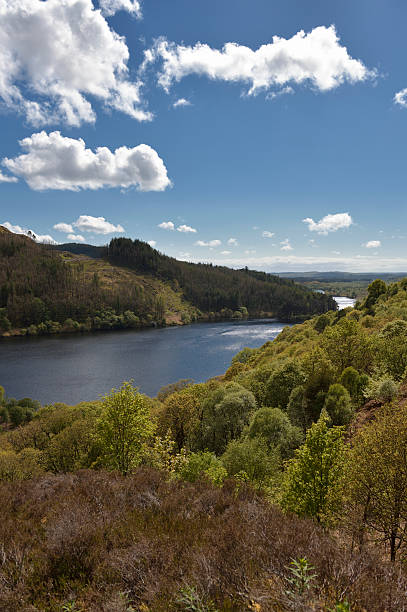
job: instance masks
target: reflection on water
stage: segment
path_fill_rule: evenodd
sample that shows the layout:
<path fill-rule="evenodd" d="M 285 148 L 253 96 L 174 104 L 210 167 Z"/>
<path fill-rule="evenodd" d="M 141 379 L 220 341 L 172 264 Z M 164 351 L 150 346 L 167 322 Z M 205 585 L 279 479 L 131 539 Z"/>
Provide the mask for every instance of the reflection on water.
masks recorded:
<path fill-rule="evenodd" d="M 341 310 L 348 307 L 352 307 L 353 308 L 356 302 L 356 300 L 351 298 L 337 296 L 332 298 L 336 301 L 338 305 L 338 309 Z"/>
<path fill-rule="evenodd" d="M 138 331 L 104 332 L 82 335 L 78 334 L 32 338 L 13 338 L 0 340 L 0 385 L 4 386 L 9 397 L 32 397 L 44 403 L 60 401 L 72 404 L 80 401 L 97 399 L 99 395 L 121 384 L 123 380 L 133 379 L 143 392 L 153 396 L 164 385 L 182 378 L 191 378 L 198 382 L 223 373 L 227 369 L 234 354 L 246 346 L 255 348 L 276 337 L 285 326 L 276 320 L 255 320 L 249 321 L 194 324 L 190 326 Z"/>

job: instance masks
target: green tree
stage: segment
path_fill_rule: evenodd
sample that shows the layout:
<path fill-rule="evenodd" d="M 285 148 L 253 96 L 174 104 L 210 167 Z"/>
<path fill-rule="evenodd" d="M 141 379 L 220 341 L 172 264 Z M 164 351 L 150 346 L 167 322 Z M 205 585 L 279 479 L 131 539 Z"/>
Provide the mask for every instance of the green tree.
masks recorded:
<path fill-rule="evenodd" d="M 324 409 L 317 423 L 314 423 L 308 431 L 304 445 L 297 449 L 294 458 L 289 461 L 284 477 L 283 484 L 282 504 L 285 509 L 301 516 L 314 517 L 319 523 L 330 512 L 335 502 L 332 492 L 336 486 L 342 474 L 344 457 L 343 427 L 329 427 L 329 417 Z"/>
<path fill-rule="evenodd" d="M 278 370 L 270 376 L 266 386 L 264 402 L 266 406 L 278 407 L 282 409 L 286 409 L 290 395 L 293 389 L 298 386 L 304 384 L 305 380 L 305 376 L 303 371 L 297 361 L 291 360 L 286 363 Z"/>
<path fill-rule="evenodd" d="M 320 415 L 323 404 L 325 400 L 325 395 L 322 391 L 316 394 L 318 395 L 311 399 L 307 397 L 306 386 L 298 386 L 293 389 L 290 395 L 289 402 L 287 408 L 287 414 L 292 424 L 300 428 L 304 434 L 313 422 L 317 421 Z"/>
<path fill-rule="evenodd" d="M 386 324 L 381 331 L 378 337 L 378 361 L 395 380 L 401 380 L 406 369 L 407 365 L 407 322 L 401 319 L 397 319 Z"/>
<path fill-rule="evenodd" d="M 349 424 L 353 414 L 350 395 L 347 389 L 339 383 L 331 385 L 325 399 L 324 407 L 332 421 L 333 425 L 345 425 Z"/>
<path fill-rule="evenodd" d="M 248 434 L 249 438 L 262 438 L 267 444 L 270 449 L 278 449 L 283 459 L 289 458 L 293 452 L 303 441 L 303 435 L 299 428 L 292 425 L 286 413 L 277 408 L 262 407 L 253 414 L 248 430 Z"/>
<path fill-rule="evenodd" d="M 190 449 L 194 447 L 196 439 L 196 433 L 202 420 L 202 405 L 209 392 L 209 386 L 204 384 L 197 384 L 193 385 L 188 382 L 187 386 L 181 387 L 179 391 L 176 391 L 165 397 L 158 419 L 158 427 L 160 435 L 165 436 L 169 431 L 176 442 L 177 451 L 181 451 L 184 447 Z"/>
<path fill-rule="evenodd" d="M 102 413 L 97 426 L 102 455 L 105 464 L 110 467 L 119 471 L 124 475 L 128 474 L 141 460 L 141 453 L 144 442 L 153 434 L 154 428 L 145 399 L 130 382 L 124 382 L 119 389 L 114 389 L 102 399 Z"/>
<path fill-rule="evenodd" d="M 398 552 L 406 549 L 407 541 L 406 525 L 407 517 L 407 406 L 386 406 L 380 410 L 375 421 L 365 427 L 357 433 L 352 442 L 352 448 L 348 451 L 343 477 L 342 487 L 344 498 L 344 519 L 350 523 L 362 545 L 367 534 L 377 542 L 384 542 L 388 547 L 391 561 L 395 560 Z"/>
<path fill-rule="evenodd" d="M 387 292 L 387 287 L 384 281 L 377 279 L 371 283 L 368 287 L 368 295 L 364 301 L 363 305 L 366 309 L 371 310 L 376 303 L 379 297 Z"/>
<path fill-rule="evenodd" d="M 365 371 L 370 368 L 373 360 L 373 348 L 369 338 L 363 328 L 362 329 L 356 321 L 343 317 L 336 325 L 328 327 L 324 332 L 322 346 L 325 350 L 330 360 L 335 367 L 338 375 L 347 367 L 351 366 L 360 371 Z"/>
<path fill-rule="evenodd" d="M 222 386 L 211 394 L 203 404 L 203 409 L 201 429 L 201 440 L 200 442 L 202 450 L 206 449 L 219 454 L 223 453 L 228 442 L 239 437 L 243 431 L 244 427 L 248 425 L 252 412 L 256 409 L 256 403 L 254 395 L 239 384 L 232 382 Z"/>
<path fill-rule="evenodd" d="M 195 482 L 200 478 L 205 477 L 211 481 L 214 485 L 220 485 L 228 474 L 222 463 L 214 454 L 207 451 L 203 452 L 191 453 L 186 459 L 186 460 L 180 471 L 180 477 L 185 480 L 191 482 Z"/>
<path fill-rule="evenodd" d="M 226 469 L 229 476 L 234 476 L 244 474 L 252 482 L 259 486 L 269 485 L 272 479 L 277 476 L 280 466 L 280 459 L 279 454 L 276 450 L 270 451 L 265 441 L 260 438 L 247 438 L 239 440 L 231 440 L 228 445 L 225 452 L 222 457 L 222 462 Z"/>
<path fill-rule="evenodd" d="M 363 391 L 366 386 L 368 382 L 368 376 L 365 374 L 361 374 L 351 366 L 343 371 L 338 382 L 342 385 L 347 389 L 351 397 L 352 401 L 356 406 L 360 406 L 364 400 Z"/>

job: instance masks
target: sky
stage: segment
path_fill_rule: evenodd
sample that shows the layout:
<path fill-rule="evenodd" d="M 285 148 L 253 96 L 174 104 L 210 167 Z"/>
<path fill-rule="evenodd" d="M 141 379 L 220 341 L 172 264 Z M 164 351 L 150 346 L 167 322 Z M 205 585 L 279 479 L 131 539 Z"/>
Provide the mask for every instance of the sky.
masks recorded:
<path fill-rule="evenodd" d="M 407 149 L 407 40 L 405 36 L 407 2 L 400 0 L 143 0 L 0 0 L 0 223 L 18 233 L 34 232 L 40 242 L 105 244 L 118 235 L 145 240 L 160 251 L 180 259 L 277 272 L 314 270 L 381 271 L 407 272 Z"/>

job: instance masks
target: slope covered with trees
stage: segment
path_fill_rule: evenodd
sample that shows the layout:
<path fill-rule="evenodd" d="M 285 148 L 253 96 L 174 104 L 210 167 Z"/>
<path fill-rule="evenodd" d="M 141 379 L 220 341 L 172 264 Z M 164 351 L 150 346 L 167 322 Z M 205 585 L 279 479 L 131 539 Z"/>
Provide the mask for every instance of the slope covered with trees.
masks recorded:
<path fill-rule="evenodd" d="M 224 308 L 235 311 L 244 306 L 252 314 L 268 313 L 287 321 L 309 316 L 318 312 L 325 312 L 336 307 L 332 299 L 304 288 L 289 280 L 281 279 L 277 276 L 247 269 L 237 270 L 210 264 L 197 264 L 180 261 L 162 254 L 142 241 L 119 238 L 111 240 L 108 250 L 108 259 L 114 263 L 130 267 L 141 273 L 153 274 L 160 278 L 176 282 L 182 289 L 187 300 L 204 312 L 219 312 Z"/>
<path fill-rule="evenodd" d="M 380 279 L 370 284 L 367 298 L 354 309 L 326 313 L 283 331 L 276 340 L 258 349 L 245 349 L 235 356 L 225 375 L 198 385 L 187 379 L 162 389 L 156 398 L 147 398 L 126 382 L 98 402 L 40 407 L 31 400 L 15 400 L 0 393 L 0 496 L 4 500 L 0 537 L 3 553 L 0 569 L 0 608 L 31 607 L 40 610 L 146 610 L 258 611 L 398 612 L 407 609 L 407 572 L 404 559 L 407 553 L 407 279 L 388 286 Z M 9 527 L 18 519 L 18 538 Z"/>
<path fill-rule="evenodd" d="M 4 229 L 0 234 L 0 333 L 17 328 L 22 333 L 37 334 L 83 330 L 114 329 L 149 326 L 175 322 L 190 322 L 199 316 L 198 311 L 187 303 L 179 288 L 174 288 L 170 283 L 151 276 L 138 274 L 131 270 L 113 266 L 105 259 L 60 252 L 36 243 L 29 238 L 11 233 Z"/>
<path fill-rule="evenodd" d="M 81 330 L 122 328 L 164 324 L 173 322 L 188 323 L 199 318 L 240 318 L 248 314 L 254 315 L 269 314 L 288 320 L 304 318 L 336 307 L 331 298 L 317 294 L 292 282 L 268 275 L 247 270 L 238 271 L 201 264 L 188 264 L 163 255 L 143 242 L 124 239 L 113 239 L 108 247 L 93 247 L 89 245 L 63 245 L 69 251 L 62 251 L 39 244 L 27 237 L 14 234 L 0 227 L 0 331 L 7 332 L 18 327 L 31 334 Z"/>

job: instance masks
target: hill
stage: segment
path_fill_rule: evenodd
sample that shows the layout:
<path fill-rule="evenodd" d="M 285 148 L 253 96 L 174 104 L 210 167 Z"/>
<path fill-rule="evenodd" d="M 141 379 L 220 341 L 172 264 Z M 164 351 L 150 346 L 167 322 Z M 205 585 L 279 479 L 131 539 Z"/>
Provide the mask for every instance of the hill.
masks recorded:
<path fill-rule="evenodd" d="M 369 286 L 367 298 L 357 308 L 323 314 L 284 330 L 276 340 L 256 349 L 245 349 L 235 356 L 225 375 L 198 385 L 186 379 L 162 389 L 156 398 L 148 398 L 126 383 L 99 402 L 40 407 L 33 400 L 7 398 L 0 387 L 0 496 L 2 500 L 0 588 L 0 609 L 153 611 L 256 612 L 322 612 L 398 612 L 407 608 L 406 533 L 407 495 L 407 280 L 389 285 L 378 279 Z"/>
<path fill-rule="evenodd" d="M 95 247 L 91 245 L 63 245 L 56 248 L 36 243 L 28 237 L 14 234 L 4 229 L 0 234 L 0 328 L 5 334 L 17 329 L 32 334 L 82 330 L 148 326 L 190 322 L 197 319 L 242 317 L 248 314 L 258 316 L 264 313 L 288 320 L 304 318 L 336 307 L 332 300 L 301 287 L 290 280 L 285 280 L 247 270 L 237 271 L 204 264 L 190 264 L 167 257 L 143 242 L 123 239 L 112 240 L 109 247 Z"/>
<path fill-rule="evenodd" d="M 244 306 L 250 315 L 259 315 L 266 313 L 286 321 L 304 318 L 313 314 L 337 308 L 330 298 L 319 295 L 298 285 L 290 280 L 281 279 L 277 276 L 248 269 L 234 270 L 226 267 L 180 261 L 161 253 L 143 241 L 118 238 L 111 241 L 103 256 L 113 264 L 133 269 L 138 273 L 151 275 L 174 283 L 181 288 L 187 300 L 204 313 L 219 313 L 224 309 L 235 312 Z M 74 245 L 75 252 L 80 252 L 81 245 Z M 87 252 L 88 245 L 84 245 L 84 252 Z M 66 248 L 66 244 L 55 248 Z"/>

